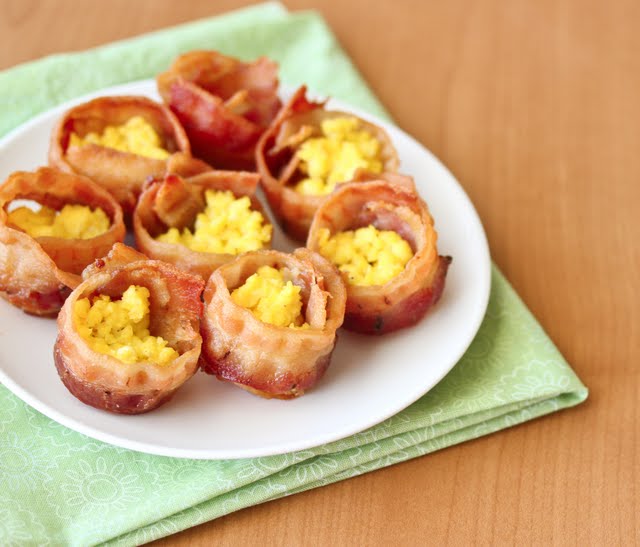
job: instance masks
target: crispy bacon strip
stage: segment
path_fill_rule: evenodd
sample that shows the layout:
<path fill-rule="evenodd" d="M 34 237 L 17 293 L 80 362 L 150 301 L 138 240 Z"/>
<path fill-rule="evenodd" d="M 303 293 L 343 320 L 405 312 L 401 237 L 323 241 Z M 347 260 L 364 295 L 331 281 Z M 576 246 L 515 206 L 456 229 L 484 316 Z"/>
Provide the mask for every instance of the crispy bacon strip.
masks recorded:
<path fill-rule="evenodd" d="M 205 162 L 193 157 L 189 154 L 182 152 L 176 152 L 169 157 L 167 161 L 166 174 L 175 174 L 184 177 L 190 177 L 214 170 L 210 165 Z"/>
<path fill-rule="evenodd" d="M 344 325 L 347 329 L 367 334 L 382 334 L 413 325 L 423 317 L 429 308 L 438 301 L 444 288 L 446 275 L 452 257 L 439 256 L 437 250 L 437 234 L 433 227 L 433 221 L 426 204 L 413 189 L 413 180 L 409 177 L 397 185 L 399 174 L 378 175 L 378 180 L 365 181 L 370 176 L 361 172 L 358 178 L 363 181 L 345 184 L 338 187 L 317 210 L 308 238 L 307 247 L 319 252 L 318 235 L 321 228 L 328 228 L 332 234 L 373 224 L 377 229 L 395 231 L 410 243 L 414 254 L 402 272 L 384 285 L 370 286 L 358 286 L 347 283 L 347 300 Z"/>
<path fill-rule="evenodd" d="M 253 169 L 255 146 L 260 136 L 273 120 L 281 106 L 277 93 L 278 83 L 277 64 L 263 56 L 252 63 L 245 63 L 214 51 L 192 51 L 178 57 L 168 71 L 157 76 L 158 89 L 164 101 L 177 116 L 187 132 L 195 155 L 219 168 L 228 169 Z"/>
<path fill-rule="evenodd" d="M 144 181 L 149 177 L 160 177 L 165 173 L 168 160 L 153 159 L 93 144 L 88 144 L 81 146 L 69 146 L 71 132 L 83 136 L 90 132 L 102 133 L 105 127 L 111 125 L 122 125 L 135 116 L 142 116 L 155 130 L 160 136 L 163 146 L 169 153 L 182 152 L 190 154 L 190 146 L 186 133 L 175 116 L 167 107 L 142 96 L 118 96 L 98 98 L 74 107 L 64 114 L 55 127 L 52 134 L 49 151 L 49 164 L 63 171 L 86 175 L 109 191 L 121 205 L 127 214 L 132 212 Z"/>
<path fill-rule="evenodd" d="M 205 207 L 205 190 L 229 190 L 237 197 L 248 196 L 251 201 L 251 208 L 263 214 L 266 223 L 270 222 L 260 202 L 254 195 L 260 177 L 254 173 L 211 170 L 186 178 L 171 173 L 162 180 L 152 181 L 145 186 L 133 216 L 133 224 L 137 247 L 150 257 L 174 264 L 180 268 L 200 276 L 206 281 L 214 270 L 223 264 L 235 259 L 236 255 L 219 253 L 208 253 L 192 250 L 183 245 L 160 242 L 154 238 L 172 227 L 180 229 L 192 226 L 196 217 Z"/>
<path fill-rule="evenodd" d="M 265 398 L 290 399 L 301 395 L 316 384 L 328 367 L 336 341 L 336 331 L 343 322 L 346 294 L 344 284 L 338 270 L 319 255 L 306 249 L 298 249 L 292 255 L 275 251 L 260 251 L 245 253 L 232 262 L 222 266 L 209 278 L 204 295 L 205 307 L 202 320 L 203 347 L 201 366 L 205 372 L 216 375 L 219 379 L 233 382 L 240 387 Z M 229 294 L 264 264 L 283 270 L 287 277 L 300 287 L 305 318 L 312 328 L 308 329 L 294 329 L 267 324 L 259 320 L 248 310 L 234 303 Z"/>
<path fill-rule="evenodd" d="M 302 176 L 298 168 L 297 150 L 303 142 L 312 136 L 320 135 L 321 122 L 328 118 L 351 116 L 353 114 L 324 110 L 324 102 L 311 102 L 306 99 L 306 86 L 301 86 L 279 113 L 276 119 L 260 140 L 256 149 L 256 163 L 261 179 L 261 184 L 270 205 L 284 231 L 293 238 L 299 241 L 305 241 L 315 212 L 326 197 L 301 194 L 292 187 Z M 362 127 L 382 143 L 381 153 L 384 170 L 388 172 L 395 172 L 399 165 L 398 155 L 388 135 L 384 129 L 359 118 Z"/>
<path fill-rule="evenodd" d="M 64 173 L 45 167 L 33 172 L 14 172 L 0 187 L 0 290 L 2 297 L 28 313 L 55 317 L 71 290 L 81 282 L 79 275 L 85 267 L 98 257 L 105 255 L 114 244 L 123 241 L 125 234 L 122 210 L 110 194 L 84 176 Z M 8 221 L 7 207 L 13 201 L 19 199 L 32 200 L 49 207 L 60 210 L 65 204 L 79 204 L 104 210 L 112 223 L 107 232 L 91 239 L 69 239 L 53 237 L 32 237 Z"/>
<path fill-rule="evenodd" d="M 69 296 L 58 317 L 59 332 L 54 348 L 54 359 L 60 378 L 71 393 L 85 404 L 116 413 L 137 414 L 153 410 L 170 399 L 178 388 L 196 372 L 202 341 L 199 331 L 199 318 L 202 309 L 201 296 L 204 283 L 201 279 L 160 261 L 149 260 L 143 255 L 121 244 L 117 244 L 105 258 L 98 260 L 83 273 L 84 280 Z M 166 366 L 148 362 L 126 364 L 108 355 L 95 352 L 77 332 L 73 319 L 73 306 L 78 299 L 98 294 L 106 294 L 117 299 L 131 285 L 146 286 L 150 292 L 150 331 L 152 335 L 163 336 L 180 356 Z"/>

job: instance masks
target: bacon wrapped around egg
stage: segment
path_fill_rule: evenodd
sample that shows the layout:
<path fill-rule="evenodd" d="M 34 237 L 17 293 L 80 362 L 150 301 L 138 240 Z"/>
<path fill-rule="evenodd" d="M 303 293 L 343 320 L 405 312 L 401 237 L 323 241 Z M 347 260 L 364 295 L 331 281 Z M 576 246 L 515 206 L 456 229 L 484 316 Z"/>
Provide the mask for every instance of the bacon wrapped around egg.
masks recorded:
<path fill-rule="evenodd" d="M 343 281 L 337 269 L 321 256 L 307 249 L 298 249 L 292 254 L 266 250 L 246 253 L 216 270 L 208 280 L 204 295 L 204 310 L 202 321 L 203 346 L 201 367 L 207 372 L 265 398 L 289 399 L 301 395 L 316 384 L 328 367 L 336 341 L 336 330 L 341 326 L 344 314 L 346 293 Z"/>
<path fill-rule="evenodd" d="M 214 270 L 244 252 L 270 247 L 272 227 L 259 201 L 254 195 L 260 177 L 256 173 L 208 170 L 188 177 L 182 177 L 177 174 L 167 174 L 164 179 L 147 182 L 133 215 L 133 224 L 137 247 L 149 257 L 169 262 L 187 271 L 199 275 L 206 281 Z"/>
<path fill-rule="evenodd" d="M 278 83 L 277 64 L 265 57 L 246 63 L 214 51 L 192 51 L 179 56 L 168 70 L 157 77 L 158 90 L 164 101 L 176 115 L 184 127 L 191 142 L 194 155 L 221 169 L 254 169 L 254 152 L 257 141 L 275 117 L 281 106 L 277 93 Z"/>
<path fill-rule="evenodd" d="M 347 287 L 347 299 L 344 325 L 347 329 L 367 334 L 382 334 L 413 325 L 418 322 L 439 299 L 444 289 L 446 274 L 452 258 L 438 255 L 437 236 L 427 205 L 418 195 L 411 178 L 393 174 L 380 176 L 360 173 L 355 178 L 360 181 L 341 185 L 318 208 L 309 233 L 307 247 L 330 259 L 341 271 Z"/>
<path fill-rule="evenodd" d="M 351 114 L 326 110 L 323 102 L 312 102 L 306 99 L 306 87 L 302 85 L 279 113 L 275 121 L 262 137 L 256 149 L 256 163 L 266 197 L 279 222 L 287 234 L 298 241 L 305 241 L 315 211 L 337 184 L 351 180 L 357 169 L 365 169 L 375 173 L 394 172 L 398 169 L 399 161 L 397 153 L 388 135 L 384 129 Z"/>
<path fill-rule="evenodd" d="M 121 208 L 109 193 L 84 176 L 65 173 L 45 167 L 33 172 L 14 172 L 0 187 L 0 293 L 3 298 L 28 313 L 45 316 L 55 316 L 72 289 L 79 284 L 82 270 L 97 258 L 105 255 L 114 244 L 124 239 L 125 229 Z M 34 202 L 39 208 L 35 210 L 24 203 L 20 206 L 20 199 Z"/>
<path fill-rule="evenodd" d="M 64 171 L 86 175 L 109 191 L 122 206 L 125 214 L 132 212 L 144 181 L 149 177 L 161 177 L 166 171 L 168 159 L 176 152 L 190 153 L 190 146 L 186 133 L 173 113 L 165 106 L 142 96 L 101 97 L 73 107 L 62 116 L 52 133 L 49 151 L 49 165 Z"/>
<path fill-rule="evenodd" d="M 58 317 L 58 335 L 54 348 L 54 359 L 60 378 L 71 393 L 85 404 L 116 413 L 137 414 L 153 410 L 170 399 L 178 388 L 197 371 L 202 340 L 199 330 L 199 319 L 202 309 L 201 295 L 204 283 L 201 279 L 164 262 L 152 260 L 124 245 L 118 243 L 104 259 L 99 259 L 82 273 L 84 280 L 69 296 Z"/>

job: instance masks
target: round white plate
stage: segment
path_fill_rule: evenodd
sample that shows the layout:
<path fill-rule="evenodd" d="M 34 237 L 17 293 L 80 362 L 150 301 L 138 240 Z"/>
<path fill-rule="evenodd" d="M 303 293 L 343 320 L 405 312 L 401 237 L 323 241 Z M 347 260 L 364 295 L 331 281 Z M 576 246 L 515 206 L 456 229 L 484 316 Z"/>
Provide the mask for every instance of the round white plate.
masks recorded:
<path fill-rule="evenodd" d="M 105 442 L 143 452 L 176 457 L 211 459 L 243 458 L 278 454 L 317 446 L 362 431 L 401 411 L 431 389 L 459 360 L 477 332 L 487 306 L 490 283 L 490 258 L 485 234 L 474 207 L 453 175 L 423 146 L 396 127 L 332 99 L 329 108 L 353 112 L 387 129 L 401 157 L 401 172 L 413 175 L 421 195 L 428 203 L 439 234 L 439 253 L 453 257 L 442 299 L 417 326 L 381 337 L 369 337 L 341 331 L 330 369 L 316 387 L 299 399 L 288 401 L 262 399 L 200 372 L 183 386 L 169 403 L 147 414 L 136 416 L 115 415 L 82 404 L 65 389 L 53 365 L 52 350 L 57 332 L 55 320 L 32 317 L 0 300 L 0 381 L 25 402 L 52 419 L 72 429 Z M 0 141 L 0 181 L 16 170 L 31 170 L 46 163 L 50 132 L 56 120 L 72 105 L 100 95 L 139 94 L 158 99 L 154 82 L 148 80 L 115 87 L 69 102 L 32 119 Z M 276 229 L 273 248 L 288 250 L 294 246 Z"/>

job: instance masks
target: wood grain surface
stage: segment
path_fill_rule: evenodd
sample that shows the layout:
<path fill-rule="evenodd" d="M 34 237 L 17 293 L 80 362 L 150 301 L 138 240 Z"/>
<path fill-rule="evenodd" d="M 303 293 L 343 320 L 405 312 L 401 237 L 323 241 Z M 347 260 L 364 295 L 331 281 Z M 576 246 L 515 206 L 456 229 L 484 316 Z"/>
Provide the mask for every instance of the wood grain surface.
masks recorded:
<path fill-rule="evenodd" d="M 634 1 L 589 2 L 582 0 L 393 1 L 291 0 L 284 3 L 291 9 L 316 8 L 322 13 L 361 72 L 398 123 L 440 157 L 464 185 L 483 219 L 494 259 L 591 391 L 589 400 L 579 407 L 354 479 L 250 508 L 160 541 L 157 545 L 348 545 L 425 544 L 609 545 L 640 544 L 640 213 L 640 2 Z M 114 1 L 0 0 L 0 69 L 50 53 L 81 49 L 242 6 L 234 1 L 119 0 Z"/>

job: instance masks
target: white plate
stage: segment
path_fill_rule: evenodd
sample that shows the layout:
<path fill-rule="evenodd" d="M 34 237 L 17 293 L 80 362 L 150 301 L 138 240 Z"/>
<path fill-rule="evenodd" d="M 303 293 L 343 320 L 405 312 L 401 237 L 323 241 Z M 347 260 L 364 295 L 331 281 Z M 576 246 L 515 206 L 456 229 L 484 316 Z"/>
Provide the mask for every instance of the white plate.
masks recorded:
<path fill-rule="evenodd" d="M 56 373 L 51 353 L 57 332 L 55 320 L 32 317 L 0 300 L 0 381 L 24 401 L 57 422 L 96 439 L 138 451 L 174 457 L 213 459 L 265 456 L 309 448 L 349 436 L 370 427 L 401 411 L 431 389 L 459 360 L 477 332 L 487 306 L 490 283 L 490 258 L 485 234 L 474 207 L 453 175 L 423 146 L 397 128 L 332 99 L 329 108 L 351 111 L 387 129 L 401 157 L 401 172 L 414 175 L 420 194 L 426 199 L 437 226 L 439 253 L 453 256 L 442 299 L 417 326 L 381 337 L 368 337 L 341 331 L 330 369 L 315 388 L 296 401 L 264 400 L 200 372 L 184 385 L 169 403 L 150 413 L 137 416 L 119 416 L 84 405 L 66 390 Z M 0 141 L 0 181 L 16 170 L 30 170 L 46 163 L 49 135 L 56 120 L 72 105 L 100 95 L 137 94 L 158 98 L 153 81 L 143 81 L 115 87 L 69 102 L 32 119 Z M 294 247 L 277 229 L 273 247 L 286 250 Z"/>

